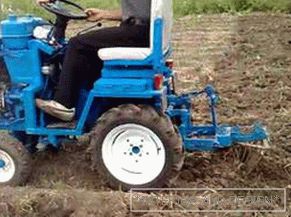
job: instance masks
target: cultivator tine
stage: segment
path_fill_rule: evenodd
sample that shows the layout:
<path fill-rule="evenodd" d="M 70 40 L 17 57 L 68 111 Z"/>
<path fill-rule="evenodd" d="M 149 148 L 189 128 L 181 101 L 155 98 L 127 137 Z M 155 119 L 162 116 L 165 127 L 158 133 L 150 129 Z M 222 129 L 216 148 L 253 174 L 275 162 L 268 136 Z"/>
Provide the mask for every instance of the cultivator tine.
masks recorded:
<path fill-rule="evenodd" d="M 239 145 L 235 150 L 235 155 L 237 159 L 241 163 L 240 167 L 243 165 L 247 166 L 246 167 L 247 174 L 250 174 L 256 167 L 257 166 L 267 150 L 269 150 L 273 147 L 271 147 L 269 139 L 265 139 L 265 140 L 255 142 L 247 143 L 238 143 Z"/>
<path fill-rule="evenodd" d="M 270 141 L 269 139 L 265 139 L 265 140 L 259 142 L 249 143 L 239 143 L 239 145 L 248 147 L 260 149 L 264 150 L 268 150 L 272 148 L 271 145 Z M 258 143 L 260 144 L 257 144 Z"/>
<path fill-rule="evenodd" d="M 284 169 L 286 173 L 290 178 L 291 176 L 291 162 L 289 165 L 288 163 L 285 167 L 284 165 Z"/>
<path fill-rule="evenodd" d="M 230 154 L 232 154 L 228 157 L 233 160 L 233 164 L 236 165 L 237 169 L 241 170 L 242 168 L 245 172 L 245 176 L 249 174 L 257 168 L 257 166 L 260 162 L 265 153 L 266 149 L 260 149 L 259 146 L 254 147 L 253 145 L 244 145 L 240 146 L 236 146 L 231 149 Z"/>

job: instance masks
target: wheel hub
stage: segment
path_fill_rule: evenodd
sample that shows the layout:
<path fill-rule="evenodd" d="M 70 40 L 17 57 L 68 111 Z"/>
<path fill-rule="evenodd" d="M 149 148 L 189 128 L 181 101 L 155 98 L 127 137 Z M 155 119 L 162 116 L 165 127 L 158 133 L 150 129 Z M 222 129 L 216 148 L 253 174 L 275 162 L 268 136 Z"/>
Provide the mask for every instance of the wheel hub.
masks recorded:
<path fill-rule="evenodd" d="M 3 169 L 5 166 L 6 165 L 4 160 L 0 159 L 0 169 Z"/>
<path fill-rule="evenodd" d="M 132 149 L 132 152 L 135 154 L 139 154 L 141 151 L 140 147 L 136 146 L 135 145 Z"/>
<path fill-rule="evenodd" d="M 0 183 L 6 183 L 10 181 L 14 176 L 16 171 L 16 167 L 14 162 L 12 158 L 7 152 L 0 150 Z"/>

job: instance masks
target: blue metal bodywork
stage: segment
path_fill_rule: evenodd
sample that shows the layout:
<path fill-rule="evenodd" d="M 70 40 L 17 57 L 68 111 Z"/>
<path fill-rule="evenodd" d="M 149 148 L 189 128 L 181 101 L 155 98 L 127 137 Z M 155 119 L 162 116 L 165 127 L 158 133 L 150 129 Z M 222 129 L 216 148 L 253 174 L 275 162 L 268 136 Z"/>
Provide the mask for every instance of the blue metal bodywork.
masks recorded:
<path fill-rule="evenodd" d="M 178 96 L 174 92 L 170 81 L 174 76 L 172 70 L 167 67 L 165 63 L 171 52 L 164 52 L 162 46 L 163 19 L 155 20 L 154 37 L 154 46 L 152 54 L 144 60 L 138 61 L 119 60 L 105 62 L 101 78 L 96 81 L 92 90 L 88 91 L 82 90 L 80 94 L 80 98 L 77 109 L 77 125 L 75 129 L 50 129 L 46 127 L 50 119 L 35 107 L 35 98 L 39 96 L 49 99 L 52 95 L 52 88 L 49 84 L 49 78 L 41 72 L 45 62 L 53 56 L 62 54 L 67 44 L 63 43 L 61 47 L 52 45 L 46 41 L 35 39 L 32 34 L 34 28 L 45 23 L 42 19 L 31 17 L 18 17 L 12 16 L 7 20 L 1 22 L 2 34 L 0 44 L 0 53 L 4 58 L 11 81 L 11 86 L 5 93 L 6 110 L 0 118 L 0 128 L 14 132 L 23 132 L 27 135 L 37 136 L 40 142 L 59 146 L 62 140 L 69 136 L 79 136 L 88 131 L 88 126 L 92 125 L 104 112 L 113 107 L 125 103 L 148 104 L 165 113 L 173 120 L 179 120 L 177 124 L 185 145 L 185 149 L 189 151 L 207 151 L 228 147 L 237 142 L 249 142 L 267 139 L 267 134 L 261 126 L 255 125 L 254 131 L 248 134 L 242 134 L 238 127 L 222 126 L 218 125 L 215 108 L 218 98 L 213 87 L 207 86 L 202 92 L 194 92 Z M 209 99 L 212 124 L 205 126 L 194 125 L 191 121 L 191 99 L 205 93 Z M 154 89 L 154 77 L 158 74 L 163 75 L 164 83 L 162 89 Z"/>

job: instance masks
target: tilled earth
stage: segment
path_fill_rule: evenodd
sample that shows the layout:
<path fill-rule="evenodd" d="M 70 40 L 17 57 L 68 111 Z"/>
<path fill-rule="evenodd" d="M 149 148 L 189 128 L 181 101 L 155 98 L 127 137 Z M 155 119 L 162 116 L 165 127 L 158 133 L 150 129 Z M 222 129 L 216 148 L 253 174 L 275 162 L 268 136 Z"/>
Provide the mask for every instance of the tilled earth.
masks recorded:
<path fill-rule="evenodd" d="M 265 188 L 270 187 L 287 188 L 288 204 L 287 213 L 275 214 L 232 214 L 228 213 L 192 214 L 175 213 L 157 214 L 143 213 L 136 216 L 271 216 L 290 216 L 291 202 L 291 95 L 291 46 L 288 41 L 291 40 L 291 17 L 283 14 L 252 14 L 248 15 L 205 15 L 184 17 L 177 20 L 174 30 L 174 54 L 175 66 L 178 77 L 178 92 L 196 89 L 200 89 L 209 83 L 214 85 L 220 94 L 221 100 L 219 107 L 219 119 L 221 123 L 238 124 L 247 125 L 259 120 L 266 126 L 270 134 L 271 149 L 263 151 L 255 148 L 237 148 L 217 153 L 200 153 L 188 154 L 179 178 L 172 187 L 187 188 L 207 187 L 214 188 Z M 135 216 L 129 209 L 129 195 L 125 193 L 112 191 L 97 173 L 90 170 L 90 162 L 86 154 L 87 144 L 73 146 L 65 145 L 64 149 L 58 153 L 49 152 L 37 154 L 34 158 L 34 169 L 26 188 L 5 188 L 0 190 L 0 216 L 131 216 Z M 194 101 L 194 121 L 199 123 L 207 122 L 207 105 L 204 99 L 198 99 Z M 10 138 L 3 132 L 0 138 L 5 141 Z"/>

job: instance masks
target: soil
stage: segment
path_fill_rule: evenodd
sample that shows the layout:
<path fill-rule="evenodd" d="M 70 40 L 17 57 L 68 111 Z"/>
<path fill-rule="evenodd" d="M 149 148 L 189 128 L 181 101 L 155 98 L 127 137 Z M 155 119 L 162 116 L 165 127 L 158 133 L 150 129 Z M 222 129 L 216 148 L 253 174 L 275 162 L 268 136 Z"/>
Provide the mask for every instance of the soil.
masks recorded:
<path fill-rule="evenodd" d="M 207 84 L 213 84 L 219 92 L 221 99 L 219 106 L 219 119 L 220 123 L 249 125 L 258 120 L 266 126 L 270 135 L 271 149 L 263 151 L 259 149 L 248 147 L 236 147 L 219 153 L 198 153 L 188 154 L 179 178 L 172 187 L 185 188 L 207 187 L 212 188 L 287 188 L 288 204 L 286 213 L 272 214 L 265 214 L 197 213 L 173 213 L 155 214 L 147 213 L 135 214 L 130 212 L 128 194 L 117 191 L 112 191 L 98 174 L 90 169 L 90 161 L 86 152 L 88 144 L 66 145 L 59 153 L 51 152 L 39 153 L 34 156 L 34 171 L 30 178 L 26 187 L 18 188 L 3 188 L 0 192 L 0 216 L 140 216 L 146 217 L 153 216 L 282 216 L 286 217 L 291 215 L 291 48 L 289 42 L 291 38 L 291 16 L 283 14 L 263 14 L 259 13 L 244 15 L 204 15 L 183 17 L 176 21 L 173 38 L 175 67 L 178 77 L 178 92 L 201 89 Z M 208 118 L 206 114 L 207 105 L 204 99 L 196 99 L 193 108 L 195 112 L 193 118 L 195 122 L 207 122 Z M 10 138 L 4 131 L 0 137 L 4 141 Z"/>

